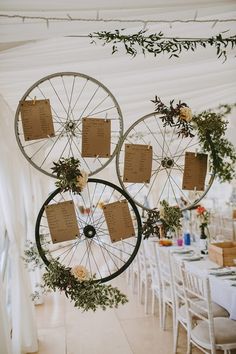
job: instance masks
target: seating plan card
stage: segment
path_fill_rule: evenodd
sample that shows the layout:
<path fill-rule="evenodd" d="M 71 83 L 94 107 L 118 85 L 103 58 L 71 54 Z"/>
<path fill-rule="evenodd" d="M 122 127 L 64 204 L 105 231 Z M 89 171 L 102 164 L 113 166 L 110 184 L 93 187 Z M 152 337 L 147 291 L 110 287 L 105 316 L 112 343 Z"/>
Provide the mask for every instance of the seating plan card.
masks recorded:
<path fill-rule="evenodd" d="M 135 232 L 132 220 L 127 201 L 126 200 L 122 200 L 116 202 L 110 203 L 103 206 L 103 210 L 105 218 L 108 228 L 110 236 L 112 242 L 116 242 L 130 237 L 135 236 Z"/>
<path fill-rule="evenodd" d="M 182 189 L 185 190 L 189 190 L 204 191 L 205 187 L 205 181 L 207 169 L 207 165 L 208 155 L 206 154 L 202 154 L 190 152 L 186 152 L 185 154 L 184 175 L 183 173 Z"/>
<path fill-rule="evenodd" d="M 82 118 L 82 157 L 102 157 L 106 158 L 110 157 L 111 133 L 111 120 L 95 118 Z"/>
<path fill-rule="evenodd" d="M 123 182 L 138 183 L 149 183 L 150 181 L 152 169 L 152 159 L 153 153 L 152 146 L 148 145 L 130 144 L 125 144 L 124 172 L 123 177 Z"/>
<path fill-rule="evenodd" d="M 23 130 L 25 141 L 40 139 L 56 136 L 55 135 L 52 116 L 49 98 L 44 100 L 27 100 L 21 102 L 21 115 Z"/>
<path fill-rule="evenodd" d="M 54 204 L 47 205 L 45 208 L 48 224 L 52 240 L 53 243 L 57 243 L 74 239 L 79 236 L 79 229 L 78 225 L 73 201 L 67 201 Z"/>

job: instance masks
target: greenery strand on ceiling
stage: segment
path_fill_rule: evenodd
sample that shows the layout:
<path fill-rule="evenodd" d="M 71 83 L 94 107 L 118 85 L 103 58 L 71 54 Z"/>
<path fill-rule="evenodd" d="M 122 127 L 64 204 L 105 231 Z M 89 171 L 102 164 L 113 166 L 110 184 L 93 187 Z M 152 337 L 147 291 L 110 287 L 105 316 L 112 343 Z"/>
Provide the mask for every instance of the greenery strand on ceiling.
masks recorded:
<path fill-rule="evenodd" d="M 223 58 L 224 62 L 227 58 L 227 54 L 226 49 L 233 49 L 236 45 L 236 35 L 224 37 L 224 32 L 208 38 L 184 38 L 172 37 L 174 38 L 165 37 L 162 32 L 147 35 L 147 30 L 141 30 L 137 33 L 128 35 L 123 33 L 124 29 L 120 29 L 113 32 L 105 31 L 90 33 L 88 37 L 92 38 L 92 43 L 96 43 L 97 39 L 103 41 L 103 45 L 112 44 L 112 54 L 118 52 L 118 45 L 119 43 L 124 45 L 126 53 L 134 57 L 138 54 L 138 47 L 144 55 L 150 53 L 156 56 L 160 54 L 168 54 L 169 58 L 176 57 L 178 58 L 182 52 L 194 51 L 200 47 L 206 48 L 207 47 L 212 47 L 216 48 L 216 53 L 218 58 Z"/>

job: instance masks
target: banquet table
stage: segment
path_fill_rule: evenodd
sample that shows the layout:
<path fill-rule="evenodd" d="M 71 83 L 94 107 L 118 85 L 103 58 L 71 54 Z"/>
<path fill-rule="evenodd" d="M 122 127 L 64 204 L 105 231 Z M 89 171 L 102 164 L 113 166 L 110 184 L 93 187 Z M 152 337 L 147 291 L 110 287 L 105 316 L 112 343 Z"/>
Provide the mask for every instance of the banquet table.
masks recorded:
<path fill-rule="evenodd" d="M 178 257 L 179 260 L 184 262 L 187 269 L 192 272 L 199 275 L 204 276 L 209 276 L 211 291 L 211 297 L 213 301 L 221 306 L 226 309 L 229 313 L 232 320 L 236 320 L 236 286 L 232 286 L 232 284 L 236 284 L 236 272 L 233 280 L 229 280 L 234 276 L 224 276 L 218 277 L 214 275 L 210 275 L 213 269 L 217 269 L 218 265 L 210 260 L 208 256 L 204 256 L 201 260 L 191 261 L 186 261 L 183 259 L 187 256 L 174 253 L 179 248 L 172 246 L 174 247 L 162 247 L 162 249 L 171 253 L 171 256 Z M 197 248 L 195 247 L 188 247 L 196 252 Z M 231 269 L 236 271 L 236 267 L 231 267 Z"/>

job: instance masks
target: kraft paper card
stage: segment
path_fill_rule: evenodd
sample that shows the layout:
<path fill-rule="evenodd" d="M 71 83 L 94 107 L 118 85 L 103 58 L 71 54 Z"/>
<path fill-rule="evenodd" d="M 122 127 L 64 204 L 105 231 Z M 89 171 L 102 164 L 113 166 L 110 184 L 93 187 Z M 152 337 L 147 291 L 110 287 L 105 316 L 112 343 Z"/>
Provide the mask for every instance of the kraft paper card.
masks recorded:
<path fill-rule="evenodd" d="M 140 183 L 149 183 L 150 181 L 152 169 L 152 163 L 153 151 L 152 146 L 148 145 L 130 144 L 125 144 L 124 172 L 123 177 L 123 182 Z"/>
<path fill-rule="evenodd" d="M 47 205 L 45 208 L 48 224 L 52 240 L 53 243 L 57 243 L 74 239 L 79 236 L 79 229 L 78 225 L 73 201 L 59 202 L 61 203 Z"/>
<path fill-rule="evenodd" d="M 205 181 L 207 170 L 207 165 L 208 155 L 206 154 L 196 154 L 192 152 L 186 152 L 185 155 L 185 161 L 183 178 L 182 189 L 185 190 L 189 190 L 204 191 L 205 187 Z"/>
<path fill-rule="evenodd" d="M 111 120 L 95 118 L 82 118 L 82 157 L 102 157 L 106 158 L 110 157 L 111 133 Z"/>
<path fill-rule="evenodd" d="M 116 242 L 130 237 L 135 236 L 135 232 L 132 220 L 127 201 L 122 199 L 121 201 L 110 203 L 103 206 L 103 211 L 110 235 L 111 241 Z"/>
<path fill-rule="evenodd" d="M 21 102 L 21 115 L 23 130 L 25 141 L 40 139 L 56 136 L 55 135 L 52 116 L 49 98 L 44 100 L 29 100 Z"/>

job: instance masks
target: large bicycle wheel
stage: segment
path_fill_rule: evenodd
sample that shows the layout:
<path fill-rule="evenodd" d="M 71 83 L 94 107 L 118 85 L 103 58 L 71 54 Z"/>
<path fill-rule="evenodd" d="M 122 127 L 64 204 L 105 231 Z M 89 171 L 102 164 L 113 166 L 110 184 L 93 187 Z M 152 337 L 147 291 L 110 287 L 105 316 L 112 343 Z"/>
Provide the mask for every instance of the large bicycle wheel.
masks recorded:
<path fill-rule="evenodd" d="M 44 77 L 32 85 L 23 96 L 18 105 L 15 117 L 15 131 L 17 142 L 23 154 L 26 158 L 35 168 L 49 176 L 55 177 L 52 173 L 53 161 L 56 162 L 63 157 L 74 157 L 79 159 L 81 163 L 81 168 L 85 170 L 91 175 L 95 174 L 105 167 L 113 158 L 116 154 L 119 141 L 123 133 L 123 120 L 121 110 L 113 94 L 101 83 L 95 79 L 84 74 L 72 72 L 60 72 Z M 49 99 L 55 136 L 41 138 L 30 140 L 25 140 L 21 114 L 21 106 L 25 101 L 34 100 L 41 100 Z M 81 156 L 82 126 L 82 118 L 93 118 L 106 119 L 111 122 L 111 133 L 110 156 L 91 158 Z"/>
<path fill-rule="evenodd" d="M 43 205 L 39 213 L 36 224 L 35 232 L 36 242 L 40 256 L 47 266 L 53 259 L 57 260 L 62 264 L 68 267 L 72 267 L 76 265 L 83 265 L 92 275 L 96 274 L 96 281 L 106 282 L 121 274 L 131 263 L 137 254 L 141 240 L 141 220 L 136 205 L 128 195 L 119 187 L 109 182 L 97 179 L 89 178 L 88 182 L 86 187 L 80 195 L 69 192 L 63 192 L 57 188 L 48 198 Z M 45 209 L 49 205 L 69 200 L 73 200 L 74 204 L 80 235 L 72 240 L 64 242 L 54 243 L 52 241 Z M 112 243 L 102 206 L 118 201 L 126 200 L 127 202 L 135 234 L 129 237 Z M 124 222 L 121 218 L 120 225 Z"/>
<path fill-rule="evenodd" d="M 178 127 L 163 126 L 159 113 L 154 112 L 140 118 L 127 130 L 122 139 L 116 159 L 116 168 L 119 181 L 122 187 L 135 202 L 139 206 L 145 210 L 151 210 L 159 207 L 161 201 L 166 200 L 171 205 L 177 205 L 183 210 L 190 209 L 197 205 L 206 194 L 212 185 L 214 178 L 214 173 L 210 169 L 209 158 L 208 163 L 204 189 L 203 191 L 190 190 L 182 190 L 182 182 L 184 170 L 184 166 L 185 152 L 201 153 L 198 137 L 182 137 L 177 134 Z M 123 180 L 124 170 L 124 153 L 126 144 L 135 144 L 152 145 L 153 155 L 151 178 L 149 183 L 128 183 Z"/>

